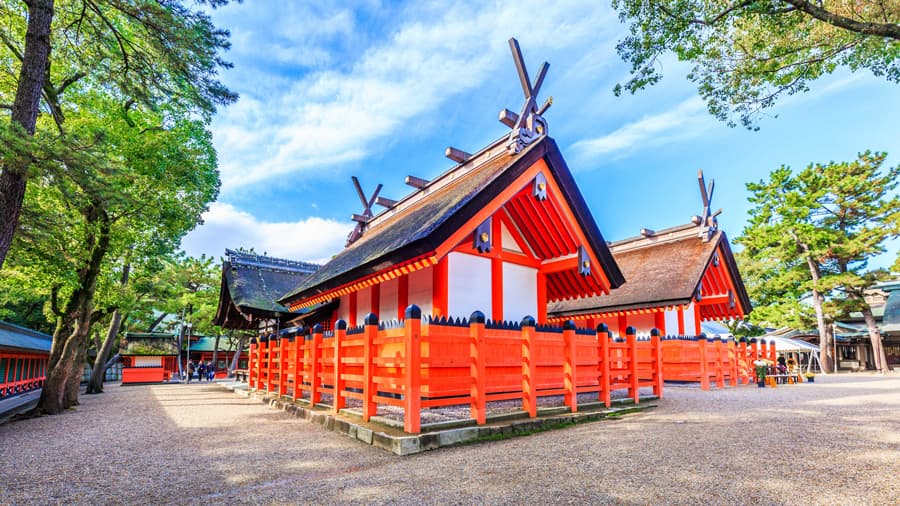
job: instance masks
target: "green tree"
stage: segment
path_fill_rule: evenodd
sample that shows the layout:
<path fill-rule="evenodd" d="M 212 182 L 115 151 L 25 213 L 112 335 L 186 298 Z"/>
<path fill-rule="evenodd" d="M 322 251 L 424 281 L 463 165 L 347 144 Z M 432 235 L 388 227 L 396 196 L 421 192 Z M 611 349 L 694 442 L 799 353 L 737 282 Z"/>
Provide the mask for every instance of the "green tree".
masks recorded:
<path fill-rule="evenodd" d="M 76 88 L 100 90 L 117 99 L 121 110 L 127 111 L 137 103 L 152 108 L 165 106 L 192 111 L 207 120 L 217 106 L 232 102 L 237 97 L 217 80 L 217 70 L 229 66 L 218 54 L 228 48 L 227 32 L 216 28 L 205 13 L 188 7 L 178 0 L 0 0 L 0 74 L 19 78 L 0 78 L 0 103 L 11 110 L 11 120 L 3 139 L 31 137 L 41 128 L 53 128 L 64 134 L 66 117 L 77 110 L 68 95 Z M 33 152 L 42 148 L 34 143 L 24 143 L 16 148 L 25 152 L 20 156 L 10 157 L 6 148 L 0 163 L 0 268 L 4 264 L 18 221 L 29 178 L 42 173 L 43 167 Z M 53 120 L 42 125 L 37 118 L 42 106 Z M 224 5 L 228 0 L 197 0 L 213 7 Z M 46 142 L 40 136 L 35 142 Z"/>
<path fill-rule="evenodd" d="M 809 90 L 809 83 L 840 68 L 865 69 L 892 82 L 900 80 L 900 0 L 875 0 L 814 2 L 806 0 L 613 0 L 612 4 L 623 22 L 629 25 L 630 34 L 616 46 L 620 56 L 631 65 L 631 79 L 613 89 L 618 96 L 624 89 L 632 93 L 660 81 L 660 58 L 671 52 L 680 60 L 695 64 L 687 77 L 695 83 L 713 115 L 733 126 L 736 115 L 744 126 L 754 128 L 763 110 L 773 105 L 779 97 Z"/>
<path fill-rule="evenodd" d="M 801 324 L 806 316 L 801 299 L 809 294 L 819 332 L 822 363 L 829 369 L 833 367 L 831 353 L 833 337 L 829 323 L 833 315 L 855 311 L 863 312 L 876 358 L 875 365 L 880 371 L 887 367 L 880 335 L 862 292 L 878 280 L 883 272 L 868 270 L 868 259 L 885 252 L 884 243 L 900 234 L 900 198 L 893 196 L 900 168 L 896 167 L 880 172 L 886 155 L 865 152 L 854 162 L 811 165 L 796 175 L 786 166 L 772 172 L 768 181 L 747 184 L 754 207 L 750 212 L 750 222 L 736 241 L 744 246 L 740 259 L 755 306 L 753 320 L 780 324 Z"/>

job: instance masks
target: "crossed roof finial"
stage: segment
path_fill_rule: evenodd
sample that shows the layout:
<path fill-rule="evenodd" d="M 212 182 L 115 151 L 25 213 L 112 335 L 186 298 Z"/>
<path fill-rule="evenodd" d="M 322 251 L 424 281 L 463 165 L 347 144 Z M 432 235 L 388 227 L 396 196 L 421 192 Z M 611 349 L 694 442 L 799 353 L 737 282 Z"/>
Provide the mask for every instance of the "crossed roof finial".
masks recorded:
<path fill-rule="evenodd" d="M 499 120 L 511 128 L 507 149 L 511 155 L 516 154 L 542 136 L 547 134 L 547 122 L 542 116 L 552 104 L 552 96 L 541 106 L 537 107 L 537 97 L 549 67 L 548 63 L 544 62 L 539 69 L 537 77 L 532 86 L 518 42 L 515 38 L 510 38 L 509 43 L 525 98 L 524 103 L 518 114 L 506 109 L 500 112 Z"/>
<path fill-rule="evenodd" d="M 701 227 L 700 235 L 705 241 L 709 240 L 718 227 L 717 216 L 723 212 L 721 208 L 711 213 L 711 203 L 714 191 L 714 180 L 711 180 L 708 186 L 706 186 L 703 171 L 699 169 L 698 174 L 698 182 L 700 189 L 701 197 L 704 206 L 703 211 L 701 216 L 693 216 L 691 221 Z"/>

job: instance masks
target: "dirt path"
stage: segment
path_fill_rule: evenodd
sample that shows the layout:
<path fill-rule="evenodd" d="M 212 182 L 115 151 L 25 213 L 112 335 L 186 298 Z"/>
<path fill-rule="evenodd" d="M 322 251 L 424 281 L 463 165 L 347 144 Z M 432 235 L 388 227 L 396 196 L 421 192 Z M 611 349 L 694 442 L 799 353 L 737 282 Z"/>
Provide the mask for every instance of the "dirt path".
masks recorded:
<path fill-rule="evenodd" d="M 768 389 L 745 387 L 709 392 L 687 387 L 668 388 L 657 409 L 618 420 L 595 423 L 513 439 L 440 450 L 402 458 L 288 416 L 211 384 L 135 387 L 108 386 L 104 396 L 82 396 L 82 405 L 66 415 L 0 424 L 0 504 L 60 504 L 347 503 L 430 503 L 803 504 L 900 504 L 900 375 L 819 377 L 816 383 Z"/>

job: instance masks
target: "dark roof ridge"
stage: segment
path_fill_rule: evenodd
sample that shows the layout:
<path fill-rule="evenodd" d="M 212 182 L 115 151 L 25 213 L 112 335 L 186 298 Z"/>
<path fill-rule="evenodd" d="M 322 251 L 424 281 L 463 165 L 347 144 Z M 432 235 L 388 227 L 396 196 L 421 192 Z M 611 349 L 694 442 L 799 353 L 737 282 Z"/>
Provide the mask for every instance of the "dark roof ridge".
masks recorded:
<path fill-rule="evenodd" d="M 660 230 L 654 231 L 652 236 L 639 235 L 611 242 L 610 247 L 614 249 L 619 248 L 622 250 L 633 248 L 626 248 L 625 246 L 633 245 L 633 247 L 644 247 L 662 243 L 672 242 L 684 239 L 692 235 L 699 240 L 703 239 L 697 234 L 686 234 L 682 232 L 688 231 L 697 232 L 703 227 L 693 223 L 689 223 L 681 225 L 675 226 Z"/>
<path fill-rule="evenodd" d="M 309 262 L 273 257 L 272 256 L 241 252 L 229 249 L 226 249 L 226 255 L 230 264 L 234 266 L 242 266 L 249 267 L 264 268 L 276 271 L 290 272 L 311 273 L 318 269 L 321 265 Z"/>

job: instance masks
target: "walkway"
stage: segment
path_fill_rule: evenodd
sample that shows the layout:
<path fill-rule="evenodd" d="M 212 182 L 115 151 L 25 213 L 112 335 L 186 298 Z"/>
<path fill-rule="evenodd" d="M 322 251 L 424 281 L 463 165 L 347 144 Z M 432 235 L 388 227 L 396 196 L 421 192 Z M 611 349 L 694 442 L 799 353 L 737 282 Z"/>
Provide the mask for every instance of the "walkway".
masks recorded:
<path fill-rule="evenodd" d="M 82 405 L 69 414 L 0 424 L 0 504 L 181 504 L 198 502 L 245 503 L 442 503 L 793 504 L 897 504 L 900 489 L 900 375 L 886 377 L 862 376 L 818 377 L 816 383 L 765 389 L 746 387 L 707 392 L 688 387 L 668 387 L 657 409 L 611 421 L 593 423 L 512 439 L 439 450 L 401 458 L 322 429 L 210 384 L 110 387 L 103 396 L 82 396 Z"/>

